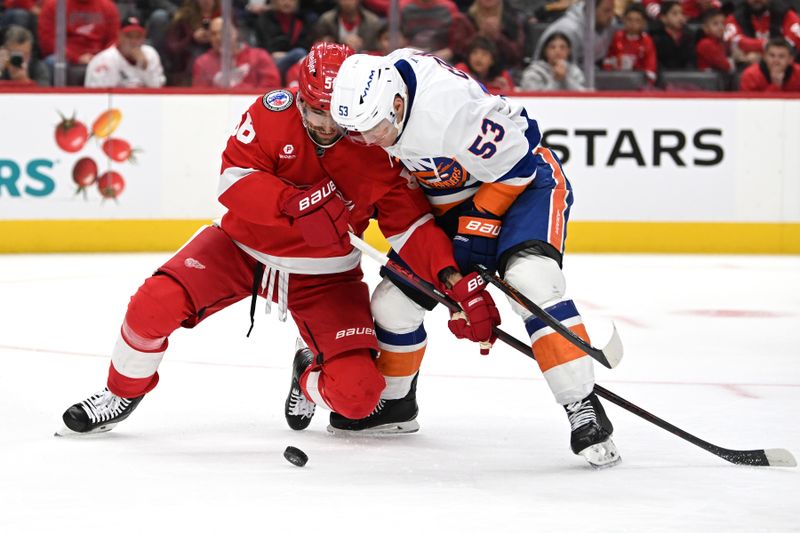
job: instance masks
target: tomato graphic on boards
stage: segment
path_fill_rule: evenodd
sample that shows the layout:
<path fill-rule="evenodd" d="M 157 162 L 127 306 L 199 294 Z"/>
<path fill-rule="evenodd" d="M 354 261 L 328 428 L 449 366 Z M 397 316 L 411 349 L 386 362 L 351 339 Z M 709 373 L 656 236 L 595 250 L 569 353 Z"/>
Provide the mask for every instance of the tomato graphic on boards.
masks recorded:
<path fill-rule="evenodd" d="M 92 132 L 95 137 L 100 138 L 105 138 L 111 135 L 118 127 L 122 118 L 122 113 L 117 109 L 111 108 L 99 115 L 92 125 Z"/>
<path fill-rule="evenodd" d="M 61 114 L 61 122 L 56 126 L 55 135 L 55 140 L 58 146 L 63 150 L 70 153 L 74 153 L 82 149 L 89 137 L 87 127 L 81 122 L 77 120 L 73 113 L 73 117 L 68 119 Z"/>
<path fill-rule="evenodd" d="M 118 173 L 114 171 L 107 171 L 97 179 L 97 185 L 101 195 L 105 198 L 115 199 L 123 192 L 125 185 L 124 178 Z"/>
<path fill-rule="evenodd" d="M 89 157 L 83 157 L 77 161 L 73 167 L 72 174 L 73 181 L 78 185 L 76 192 L 76 194 L 83 193 L 84 198 L 87 198 L 86 188 L 97 182 L 98 171 L 98 167 L 95 161 Z"/>
<path fill-rule="evenodd" d="M 136 159 L 135 155 L 138 150 L 132 149 L 130 143 L 122 139 L 108 137 L 103 143 L 102 148 L 103 152 L 112 160 L 118 162 L 124 162 L 128 161 L 132 163 L 136 163 Z"/>

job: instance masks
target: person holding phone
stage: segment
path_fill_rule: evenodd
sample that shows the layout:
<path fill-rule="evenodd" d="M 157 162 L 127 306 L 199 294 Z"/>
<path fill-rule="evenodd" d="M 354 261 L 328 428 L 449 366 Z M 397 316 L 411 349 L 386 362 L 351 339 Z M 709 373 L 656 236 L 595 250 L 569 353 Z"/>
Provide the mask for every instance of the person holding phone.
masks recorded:
<path fill-rule="evenodd" d="M 6 29 L 0 53 L 0 85 L 5 86 L 11 85 L 30 86 L 35 85 L 50 86 L 50 78 L 48 70 L 45 65 L 37 60 L 32 54 L 33 46 L 33 34 L 26 28 L 16 25 L 11 25 Z"/>

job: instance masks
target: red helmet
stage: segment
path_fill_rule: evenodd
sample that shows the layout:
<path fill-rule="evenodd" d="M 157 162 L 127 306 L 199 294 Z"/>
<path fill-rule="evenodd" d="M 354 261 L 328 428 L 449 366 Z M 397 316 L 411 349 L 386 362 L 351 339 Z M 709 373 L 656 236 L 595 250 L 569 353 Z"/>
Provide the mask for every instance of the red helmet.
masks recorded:
<path fill-rule="evenodd" d="M 330 99 L 333 88 L 333 80 L 336 76 L 341 65 L 347 57 L 356 53 L 347 45 L 325 42 L 320 42 L 313 46 L 306 57 L 301 61 L 299 80 L 299 93 L 303 100 L 310 106 L 316 109 L 325 110 L 330 110 Z"/>

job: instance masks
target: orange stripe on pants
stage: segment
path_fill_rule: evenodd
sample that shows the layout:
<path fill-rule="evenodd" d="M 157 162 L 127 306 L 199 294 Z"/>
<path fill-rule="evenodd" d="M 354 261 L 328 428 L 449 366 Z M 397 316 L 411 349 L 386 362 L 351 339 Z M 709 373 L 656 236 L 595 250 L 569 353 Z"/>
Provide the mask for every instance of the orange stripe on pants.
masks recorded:
<path fill-rule="evenodd" d="M 419 371 L 426 347 L 424 347 L 412 352 L 395 352 L 386 350 L 382 350 L 377 360 L 377 364 L 378 368 L 383 375 L 389 377 L 405 377 L 413 375 Z"/>
<path fill-rule="evenodd" d="M 550 218 L 548 240 L 547 242 L 563 253 L 564 229 L 565 218 L 564 214 L 567 207 L 566 199 L 569 192 L 566 188 L 566 179 L 560 166 L 549 149 L 538 147 L 535 152 L 540 155 L 551 168 L 552 176 L 556 184 L 551 193 Z"/>
<path fill-rule="evenodd" d="M 534 354 L 542 372 L 546 371 L 557 366 L 579 358 L 585 355 L 585 353 L 557 333 L 553 332 L 538 339 L 533 345 Z M 569 327 L 572 331 L 585 341 L 589 342 L 589 338 L 583 323 Z"/>

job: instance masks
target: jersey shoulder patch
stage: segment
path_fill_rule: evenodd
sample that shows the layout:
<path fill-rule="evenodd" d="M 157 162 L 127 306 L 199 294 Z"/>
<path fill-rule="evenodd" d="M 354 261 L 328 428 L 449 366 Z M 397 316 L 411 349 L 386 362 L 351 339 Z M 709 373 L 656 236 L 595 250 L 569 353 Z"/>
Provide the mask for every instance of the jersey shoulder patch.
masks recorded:
<path fill-rule="evenodd" d="M 283 89 L 278 89 L 266 93 L 262 99 L 262 102 L 265 108 L 272 111 L 283 111 L 289 108 L 293 102 L 293 96 L 290 91 Z"/>

